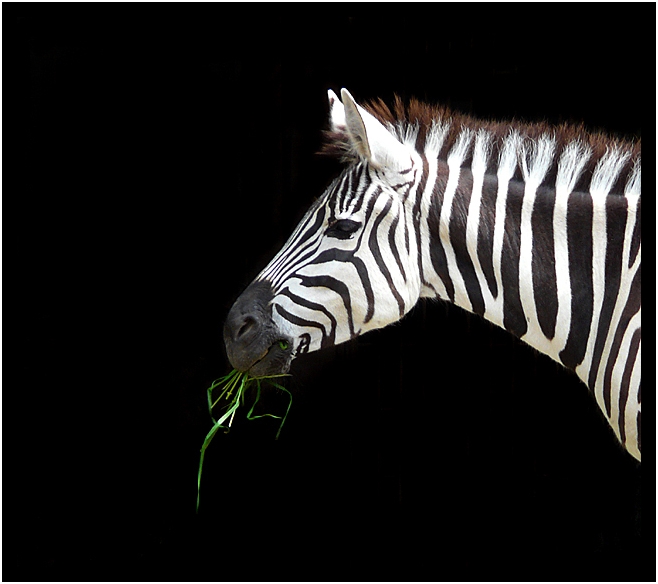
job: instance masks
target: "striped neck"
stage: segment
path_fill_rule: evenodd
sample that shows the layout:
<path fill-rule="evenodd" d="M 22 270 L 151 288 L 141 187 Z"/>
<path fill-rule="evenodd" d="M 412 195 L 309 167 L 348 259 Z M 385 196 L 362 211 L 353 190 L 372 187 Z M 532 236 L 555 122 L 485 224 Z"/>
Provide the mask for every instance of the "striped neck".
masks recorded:
<path fill-rule="evenodd" d="M 591 154 L 575 141 L 556 157 L 554 140 L 545 135 L 525 146 L 519 134 L 511 133 L 500 149 L 496 166 L 492 166 L 490 138 L 484 131 L 465 130 L 457 139 L 445 160 L 421 155 L 423 167 L 433 185 L 428 194 L 425 237 L 429 239 L 429 258 L 422 258 L 423 296 L 439 297 L 477 314 L 509 331 L 536 349 L 576 372 L 591 387 L 596 384 L 591 365 L 596 358 L 595 336 L 589 332 L 599 328 L 598 316 L 603 309 L 606 292 L 605 277 L 613 278 L 613 288 L 623 285 L 625 298 L 630 294 L 639 264 L 639 247 L 634 248 L 633 238 L 639 201 L 633 174 L 626 180 L 626 195 L 609 194 L 629 156 L 620 149 L 612 149 L 599 162 L 592 173 L 589 193 L 572 190 Z M 608 301 L 607 310 L 621 310 L 623 305 Z M 605 262 L 609 253 L 620 260 L 614 265 Z M 549 169 L 556 166 L 558 170 L 547 180 Z"/>

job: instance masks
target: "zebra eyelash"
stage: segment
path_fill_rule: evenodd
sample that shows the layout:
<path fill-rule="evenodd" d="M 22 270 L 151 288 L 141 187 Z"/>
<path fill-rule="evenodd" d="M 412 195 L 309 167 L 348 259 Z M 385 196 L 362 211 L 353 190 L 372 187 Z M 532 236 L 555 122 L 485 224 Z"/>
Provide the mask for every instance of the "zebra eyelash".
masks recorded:
<path fill-rule="evenodd" d="M 350 239 L 360 228 L 362 224 L 360 222 L 349 219 L 339 219 L 330 224 L 325 233 L 327 236 L 338 239 Z"/>

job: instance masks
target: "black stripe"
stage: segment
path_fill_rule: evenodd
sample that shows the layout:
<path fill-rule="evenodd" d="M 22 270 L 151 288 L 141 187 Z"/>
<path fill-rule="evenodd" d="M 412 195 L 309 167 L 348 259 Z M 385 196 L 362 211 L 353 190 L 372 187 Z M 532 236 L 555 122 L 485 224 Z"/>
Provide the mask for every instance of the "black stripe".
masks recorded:
<path fill-rule="evenodd" d="M 430 233 L 435 236 L 430 238 L 430 257 L 433 269 L 442 281 L 445 287 L 450 301 L 454 303 L 455 294 L 453 283 L 448 272 L 446 254 L 440 236 L 441 208 L 443 204 L 445 189 L 447 182 L 447 176 L 448 168 L 446 164 L 439 161 L 439 167 L 444 164 L 446 173 L 439 175 L 437 169 L 437 176 L 430 202 L 430 206 L 428 214 L 428 225 Z M 434 288 L 428 283 L 423 279 L 423 284 Z M 421 256 L 419 248 L 419 261 Z"/>
<path fill-rule="evenodd" d="M 618 423 L 620 434 L 620 440 L 623 445 L 626 440 L 625 423 L 625 413 L 632 373 L 640 343 L 641 333 L 641 329 L 637 329 L 633 335 L 630 345 L 620 389 L 619 404 Z"/>
<path fill-rule="evenodd" d="M 337 322 L 334 316 L 322 305 L 308 300 L 295 294 L 287 287 L 278 294 L 284 295 L 291 299 L 296 305 L 302 306 L 308 309 L 320 312 L 327 317 L 331 324 L 331 328 L 327 336 L 323 331 L 323 337 L 321 347 L 330 346 L 335 345 L 335 337 L 337 325 Z"/>
<path fill-rule="evenodd" d="M 316 328 L 320 329 L 323 337 L 322 346 L 326 346 L 324 340 L 327 336 L 325 327 L 321 323 L 314 321 L 310 321 L 297 316 L 289 312 L 284 308 L 278 304 L 274 304 L 274 308 L 279 314 L 283 318 L 294 325 L 312 328 Z"/>
<path fill-rule="evenodd" d="M 368 275 L 368 271 L 363 261 L 354 256 L 351 261 L 356 266 L 365 288 L 365 283 L 367 283 L 366 293 L 367 299 L 367 312 L 364 320 L 364 324 L 368 323 L 374 315 L 375 305 L 375 300 Z M 368 222 L 372 215 L 374 207 L 378 198 L 382 191 L 381 187 L 377 186 L 371 196 L 366 209 L 364 223 Z M 360 234 L 355 250 L 361 249 L 366 229 L 363 229 Z"/>
<path fill-rule="evenodd" d="M 429 172 L 429 166 L 426 157 L 421 154 L 421 158 L 423 166 L 421 179 L 416 192 L 416 200 L 414 201 L 413 212 L 413 218 L 415 230 L 418 235 L 418 239 L 420 240 L 419 226 L 420 212 L 423 194 L 426 188 Z"/>
<path fill-rule="evenodd" d="M 342 188 L 346 180 L 347 174 L 342 176 L 338 185 L 331 192 L 329 196 L 326 201 L 324 208 L 329 211 L 328 221 L 330 224 L 334 222 L 336 217 L 336 211 L 340 204 Z"/>
<path fill-rule="evenodd" d="M 402 202 L 404 206 L 405 205 L 410 193 L 411 193 L 411 187 L 403 194 L 402 198 Z M 418 169 L 414 168 L 414 172 L 413 177 L 410 183 L 412 185 L 416 183 L 417 179 L 417 175 L 419 171 Z M 423 176 L 427 176 L 424 174 L 425 173 L 421 174 L 421 181 Z"/>
<path fill-rule="evenodd" d="M 296 243 L 296 248 L 297 252 L 308 240 L 312 238 L 319 229 L 326 215 L 326 206 L 319 201 L 318 200 L 317 209 L 313 210 L 309 214 L 305 219 L 304 224 L 299 230 L 297 236 L 301 238 Z M 313 219 L 313 224 L 309 228 L 309 226 L 309 225 Z"/>
<path fill-rule="evenodd" d="M 619 352 L 629 323 L 620 321 L 617 326 L 613 340 L 608 353 L 605 358 L 605 368 L 603 382 L 603 395 L 606 412 L 610 416 L 611 407 L 612 375 L 619 356 Z"/>
<path fill-rule="evenodd" d="M 557 285 L 553 223 L 553 217 L 555 201 L 555 192 L 553 188 L 540 187 L 537 191 L 531 218 L 532 232 L 532 271 L 533 293 L 540 328 L 547 339 L 554 339 L 558 308 Z"/>
<path fill-rule="evenodd" d="M 371 180 L 368 172 L 368 168 L 366 164 L 360 161 L 355 168 L 355 178 L 356 190 L 363 192 L 367 189 L 371 182 Z"/>
<path fill-rule="evenodd" d="M 333 261 L 344 263 L 348 262 L 355 266 L 365 293 L 367 302 L 367 311 L 364 322 L 365 323 L 369 322 L 374 314 L 374 309 L 375 299 L 371 283 L 368 274 L 368 270 L 364 262 L 359 258 L 354 255 L 354 251 L 331 248 L 321 253 L 311 264 L 316 265 Z"/>
<path fill-rule="evenodd" d="M 353 182 L 354 172 L 348 172 L 347 177 L 346 184 L 342 185 L 342 196 L 340 204 L 340 211 L 345 212 L 351 200 L 351 196 L 354 190 L 353 186 Z"/>
<path fill-rule="evenodd" d="M 416 237 L 416 242 L 418 258 L 418 268 L 420 272 L 420 276 L 422 283 L 429 286 L 425 279 L 425 271 L 423 267 L 423 249 L 420 234 L 420 207 L 427 183 L 427 179 L 429 172 L 429 166 L 423 153 L 419 156 L 423 163 L 423 170 L 420 176 L 420 182 L 416 191 L 416 197 L 411 214 L 411 219 Z M 409 234 L 405 233 L 407 240 L 407 253 L 411 256 L 411 250 L 409 246 Z M 430 241 L 434 232 L 430 230 Z"/>
<path fill-rule="evenodd" d="M 567 236 L 569 264 L 569 274 L 571 285 L 571 319 L 569 335 L 565 347 L 560 353 L 559 358 L 565 366 L 573 370 L 582 362 L 586 351 L 593 311 L 592 253 L 592 223 L 593 215 L 592 200 L 589 194 L 573 192 L 569 196 L 567 204 Z"/>
<path fill-rule="evenodd" d="M 390 289 L 398 304 L 399 308 L 400 318 L 404 316 L 405 310 L 404 302 L 393 282 L 391 275 L 381 254 L 378 241 L 378 236 L 377 232 L 380 225 L 392 206 L 392 202 L 389 197 L 384 208 L 377 217 L 371 230 L 369 240 L 369 247 L 378 266 L 380 271 L 386 280 Z"/>
<path fill-rule="evenodd" d="M 467 247 L 466 238 L 466 228 L 468 213 L 473 187 L 472 173 L 468 167 L 454 171 L 459 173 L 457 189 L 454 197 L 449 219 L 449 227 L 450 241 L 455 254 L 457 266 L 462 276 L 467 293 L 474 313 L 483 316 L 485 307 L 482 293 L 474 266 Z"/>
<path fill-rule="evenodd" d="M 389 231 L 388 241 L 394 257 L 402 276 L 405 283 L 407 282 L 405 270 L 400 258 L 395 239 L 395 234 L 397 226 L 399 222 L 399 215 L 396 215 L 394 218 Z"/>
<path fill-rule="evenodd" d="M 501 271 L 502 287 L 504 291 L 503 304 L 504 315 L 503 320 L 504 328 L 521 338 L 527 331 L 527 320 L 520 300 L 519 283 L 520 232 L 522 208 L 524 193 L 524 184 L 518 181 L 513 180 L 508 183 L 508 193 L 506 203 L 505 222 L 501 262 Z"/>
<path fill-rule="evenodd" d="M 365 199 L 365 195 L 372 181 L 371 180 L 365 164 L 361 162 L 356 168 L 359 178 L 358 185 L 359 185 L 358 189 L 361 192 L 357 193 L 358 197 L 355 205 L 353 209 L 352 213 L 357 213 L 361 208 Z M 360 186 L 362 182 L 364 183 L 362 187 Z"/>
<path fill-rule="evenodd" d="M 493 266 L 493 242 L 494 230 L 496 219 L 496 201 L 498 186 L 498 180 L 496 174 L 492 175 L 485 175 L 483 184 L 477 247 L 477 251 L 481 267 L 491 294 L 494 298 L 498 298 L 498 289 Z"/>
<path fill-rule="evenodd" d="M 321 238 L 319 238 L 317 242 L 313 247 L 307 248 L 304 250 L 297 250 L 297 255 L 292 255 L 287 258 L 285 263 L 282 263 L 277 272 L 277 277 L 272 280 L 278 280 L 279 273 L 288 270 L 295 270 L 300 265 L 305 265 L 306 260 L 315 255 L 321 244 Z M 305 252 L 304 255 L 298 255 Z"/>
<path fill-rule="evenodd" d="M 636 423 L 637 427 L 637 431 L 638 449 L 641 453 L 641 412 L 642 411 L 638 410 L 637 415 L 637 421 Z"/>
<path fill-rule="evenodd" d="M 319 287 L 323 287 L 332 290 L 341 297 L 348 317 L 348 324 L 351 338 L 356 336 L 354 329 L 353 317 L 351 304 L 351 300 L 348 287 L 341 281 L 327 275 L 317 276 L 313 276 L 297 275 L 296 277 L 300 278 L 302 285 L 308 288 Z"/>
<path fill-rule="evenodd" d="M 412 180 L 401 183 L 395 184 L 390 187 L 400 194 L 403 188 L 406 187 L 406 194 L 403 195 L 403 199 L 406 199 L 407 195 L 414 183 L 413 178 Z"/>
<path fill-rule="evenodd" d="M 629 267 L 632 265 L 639 251 L 640 244 L 641 240 L 641 200 L 638 200 L 637 205 L 636 221 L 634 227 L 631 242 L 631 247 L 629 257 Z"/>
<path fill-rule="evenodd" d="M 402 205 L 402 210 L 404 225 L 404 230 L 405 244 L 407 257 L 410 257 L 410 242 L 409 237 L 408 220 L 406 207 Z"/>
<path fill-rule="evenodd" d="M 274 284 L 282 272 L 300 262 L 305 260 L 316 252 L 319 245 L 320 241 L 307 252 L 308 247 L 304 248 L 304 244 L 310 240 L 320 229 L 324 221 L 326 210 L 325 205 L 318 209 L 316 217 L 312 227 L 302 229 L 301 238 L 291 250 L 288 256 L 280 258 L 280 263 L 271 275 L 271 279 Z M 308 223 L 311 218 L 309 217 Z"/>

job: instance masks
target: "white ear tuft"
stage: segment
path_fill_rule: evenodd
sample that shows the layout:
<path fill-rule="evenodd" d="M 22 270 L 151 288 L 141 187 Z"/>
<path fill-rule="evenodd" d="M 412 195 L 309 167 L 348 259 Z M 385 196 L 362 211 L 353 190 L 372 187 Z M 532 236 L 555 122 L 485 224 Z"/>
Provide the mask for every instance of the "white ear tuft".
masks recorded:
<path fill-rule="evenodd" d="M 375 167 L 397 171 L 409 168 L 412 164 L 409 152 L 377 119 L 357 104 L 349 92 L 344 87 L 341 91 L 345 122 L 353 146 L 357 153 Z"/>
<path fill-rule="evenodd" d="M 346 132 L 346 126 L 344 106 L 333 91 L 329 88 L 328 93 L 328 98 L 330 110 L 330 118 L 331 130 L 339 132 Z"/>

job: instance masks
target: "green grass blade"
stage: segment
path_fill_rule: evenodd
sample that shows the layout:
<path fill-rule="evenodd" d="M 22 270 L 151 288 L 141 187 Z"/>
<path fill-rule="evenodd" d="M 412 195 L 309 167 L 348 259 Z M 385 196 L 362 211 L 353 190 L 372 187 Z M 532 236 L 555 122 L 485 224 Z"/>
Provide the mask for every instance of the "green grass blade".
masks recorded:
<path fill-rule="evenodd" d="M 207 391 L 208 409 L 211 419 L 213 422 L 213 424 L 217 423 L 212 414 L 212 391 L 214 388 L 214 386 L 211 386 Z"/>
<path fill-rule="evenodd" d="M 202 446 L 200 456 L 200 460 L 198 474 L 198 490 L 197 497 L 196 512 L 198 513 L 199 506 L 200 502 L 200 487 L 205 451 L 217 431 L 221 427 L 220 423 L 216 423 L 207 435 Z"/>
<path fill-rule="evenodd" d="M 196 509 L 198 514 L 198 510 L 200 502 L 200 487 L 205 451 L 219 429 L 221 428 L 227 431 L 231 428 L 224 426 L 224 422 L 236 411 L 239 406 L 239 400 L 235 399 L 229 408 L 219 420 L 215 422 L 213 427 L 207 435 L 202 446 L 200 454 L 200 459 L 198 475 L 198 484 L 197 505 Z"/>
<path fill-rule="evenodd" d="M 205 452 L 215 435 L 220 428 L 228 432 L 232 423 L 233 417 L 240 405 L 245 405 L 245 392 L 254 380 L 257 386 L 256 397 L 246 417 L 250 420 L 266 417 L 270 417 L 282 420 L 279 426 L 275 439 L 278 440 L 282 428 L 286 420 L 292 404 L 292 395 L 289 390 L 275 382 L 271 379 L 288 376 L 290 374 L 281 374 L 251 378 L 247 372 L 238 371 L 234 369 L 229 374 L 213 381 L 207 392 L 207 397 L 210 417 L 213 422 L 213 426 L 206 436 L 200 452 L 200 458 L 197 482 L 197 504 L 196 509 L 198 514 L 200 499 L 200 488 Z M 289 403 L 284 417 L 272 414 L 253 415 L 254 409 L 261 397 L 261 381 L 266 381 L 271 385 L 287 393 L 289 397 Z M 211 411 L 225 395 L 226 399 L 226 410 L 220 418 L 216 421 Z M 217 387 L 222 390 L 218 398 L 213 403 L 212 394 Z M 228 426 L 223 424 L 230 418 Z"/>
<path fill-rule="evenodd" d="M 288 394 L 289 398 L 289 402 L 288 407 L 279 427 L 279 428 L 275 437 L 275 440 L 278 440 L 280 434 L 284 424 L 286 420 L 292 404 L 292 395 L 289 390 L 278 384 L 270 381 L 271 384 L 281 390 Z"/>

